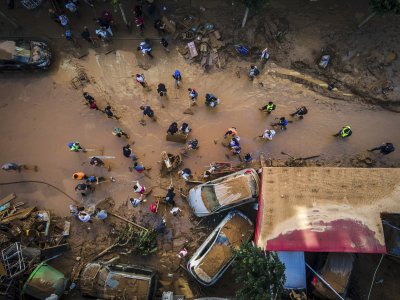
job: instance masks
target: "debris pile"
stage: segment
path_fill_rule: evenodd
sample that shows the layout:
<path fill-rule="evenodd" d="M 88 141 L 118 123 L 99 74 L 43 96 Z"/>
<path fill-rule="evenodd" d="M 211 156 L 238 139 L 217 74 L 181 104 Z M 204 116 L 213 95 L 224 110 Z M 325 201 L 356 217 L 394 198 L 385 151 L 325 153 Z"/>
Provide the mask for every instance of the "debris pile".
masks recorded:
<path fill-rule="evenodd" d="M 0 200 L 0 247 L 1 251 L 0 264 L 0 295 L 11 297 L 16 296 L 19 291 L 19 287 L 23 284 L 22 294 L 28 295 L 40 298 L 40 293 L 46 293 L 47 297 L 53 294 L 60 296 L 63 292 L 66 284 L 66 280 L 63 274 L 49 266 L 44 261 L 50 260 L 59 256 L 70 248 L 66 239 L 69 235 L 70 226 L 70 222 L 63 219 L 52 216 L 49 210 L 37 210 L 36 207 L 28 207 L 24 208 L 25 203 L 14 201 L 16 197 L 15 192 Z"/>
<path fill-rule="evenodd" d="M 174 19 L 168 19 L 167 17 L 163 17 L 163 21 L 166 25 L 167 31 L 172 34 L 174 39 L 178 39 L 184 43 L 184 45 L 178 47 L 177 50 L 182 56 L 191 62 L 196 63 L 200 63 L 201 67 L 206 71 L 212 68 L 214 65 L 218 68 L 223 68 L 226 64 L 226 58 L 222 51 L 226 44 L 219 31 L 215 28 L 214 24 L 204 21 L 202 21 L 198 18 L 191 15 L 180 18 L 174 15 Z"/>

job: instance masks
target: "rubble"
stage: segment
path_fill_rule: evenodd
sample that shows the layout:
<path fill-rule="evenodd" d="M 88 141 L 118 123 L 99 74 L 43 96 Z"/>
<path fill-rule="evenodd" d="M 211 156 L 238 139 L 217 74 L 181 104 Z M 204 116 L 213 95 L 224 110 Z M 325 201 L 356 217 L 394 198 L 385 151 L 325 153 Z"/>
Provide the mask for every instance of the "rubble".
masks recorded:
<path fill-rule="evenodd" d="M 222 55 L 222 50 L 226 47 L 226 43 L 223 39 L 220 32 L 214 26 L 214 25 L 206 21 L 202 21 L 198 18 L 193 16 L 180 17 L 174 16 L 175 20 L 169 19 L 164 16 L 163 21 L 167 26 L 167 31 L 173 35 L 174 39 L 178 39 L 184 43 L 178 46 L 177 50 L 183 57 L 191 62 L 199 63 L 203 69 L 207 71 L 214 66 L 220 69 L 224 67 L 226 59 Z"/>
<path fill-rule="evenodd" d="M 52 294 L 60 295 L 64 292 L 65 284 L 61 284 L 62 282 L 61 278 L 65 278 L 63 274 L 44 263 L 39 263 L 43 260 L 49 260 L 59 256 L 70 249 L 69 244 L 65 240 L 69 233 L 70 222 L 53 217 L 49 211 L 45 210 L 38 210 L 34 207 L 23 208 L 24 203 L 20 202 L 16 203 L 11 202 L 17 198 L 15 192 L 0 200 L 1 205 L 0 224 L 0 246 L 2 255 L 0 261 L 0 295 L 13 295 L 18 292 L 20 281 L 24 281 L 25 276 L 36 266 L 26 282 L 23 289 L 23 293 L 43 299 Z M 55 278 L 59 278 L 55 281 L 51 281 Z"/>

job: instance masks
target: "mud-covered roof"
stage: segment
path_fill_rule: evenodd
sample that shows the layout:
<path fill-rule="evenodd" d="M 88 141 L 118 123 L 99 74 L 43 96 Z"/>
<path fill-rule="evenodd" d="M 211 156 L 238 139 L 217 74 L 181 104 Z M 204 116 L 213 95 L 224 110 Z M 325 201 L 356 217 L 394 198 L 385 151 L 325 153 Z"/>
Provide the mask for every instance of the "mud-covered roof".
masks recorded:
<path fill-rule="evenodd" d="M 303 251 L 336 252 L 371 253 L 385 253 L 386 249 L 380 213 L 400 213 L 400 169 L 392 168 L 383 169 L 379 168 L 263 168 L 263 172 L 255 239 L 258 246 L 271 251 Z"/>

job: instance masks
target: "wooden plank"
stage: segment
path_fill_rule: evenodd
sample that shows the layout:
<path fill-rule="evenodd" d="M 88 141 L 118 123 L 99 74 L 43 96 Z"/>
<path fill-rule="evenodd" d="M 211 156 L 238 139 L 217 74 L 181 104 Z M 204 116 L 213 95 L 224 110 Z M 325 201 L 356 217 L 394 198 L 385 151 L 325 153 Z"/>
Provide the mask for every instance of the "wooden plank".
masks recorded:
<path fill-rule="evenodd" d="M 170 22 L 170 20 L 164 16 L 162 18 L 162 22 L 165 23 L 167 31 L 172 34 L 174 34 L 176 31 L 176 24 L 174 22 Z"/>
<path fill-rule="evenodd" d="M 108 213 L 108 214 L 124 221 L 137 227 L 138 227 L 143 230 L 147 232 L 149 230 L 147 229 L 146 228 L 139 225 L 123 217 L 113 213 L 109 212 Z M 113 246 L 115 246 L 114 244 Z"/>
<path fill-rule="evenodd" d="M 2 206 L 7 203 L 11 201 L 16 198 L 16 194 L 15 193 L 11 193 L 13 194 L 10 194 L 0 200 L 0 206 Z"/>
<path fill-rule="evenodd" d="M 172 135 L 168 133 L 167 135 L 166 133 L 166 140 L 171 142 L 182 143 L 186 143 L 188 136 L 188 134 L 183 134 L 179 132 Z"/>
<path fill-rule="evenodd" d="M 65 221 L 63 231 L 63 236 L 69 236 L 70 231 L 70 227 L 71 223 L 69 221 Z"/>
<path fill-rule="evenodd" d="M 198 57 L 198 50 L 197 52 L 196 46 L 194 42 L 194 41 L 190 42 L 186 45 L 188 46 L 191 57 L 192 58 L 196 57 L 197 55 Z"/>
<path fill-rule="evenodd" d="M 36 207 L 30 207 L 18 211 L 13 214 L 12 215 L 5 218 L 0 221 L 0 224 L 3 224 L 8 223 L 16 219 L 24 219 L 28 217 L 32 212 L 35 208 Z"/>
<path fill-rule="evenodd" d="M 4 266 L 2 262 L 0 262 L 0 276 L 6 276 L 7 274 L 7 273 Z"/>
<path fill-rule="evenodd" d="M 10 208 L 11 205 L 10 202 L 9 202 L 5 203 L 5 204 L 0 206 L 0 212 L 1 212 L 9 208 Z"/>

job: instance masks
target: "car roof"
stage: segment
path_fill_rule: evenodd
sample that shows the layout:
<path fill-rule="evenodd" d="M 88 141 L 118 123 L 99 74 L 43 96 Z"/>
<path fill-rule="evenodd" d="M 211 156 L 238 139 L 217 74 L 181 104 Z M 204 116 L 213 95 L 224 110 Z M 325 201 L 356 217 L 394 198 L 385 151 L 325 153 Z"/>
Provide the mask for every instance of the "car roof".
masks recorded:
<path fill-rule="evenodd" d="M 0 59 L 8 59 L 6 60 L 12 59 L 14 54 L 15 54 L 15 45 L 16 45 L 15 41 L 9 41 L 11 40 L 4 41 L 6 40 L 0 40 Z"/>
<path fill-rule="evenodd" d="M 227 179 L 226 181 L 215 184 L 214 188 L 216 196 L 221 206 L 227 205 L 231 203 L 234 203 L 240 200 L 252 197 L 252 192 L 250 188 L 249 183 L 248 176 L 252 175 L 243 174 L 243 175 Z"/>

